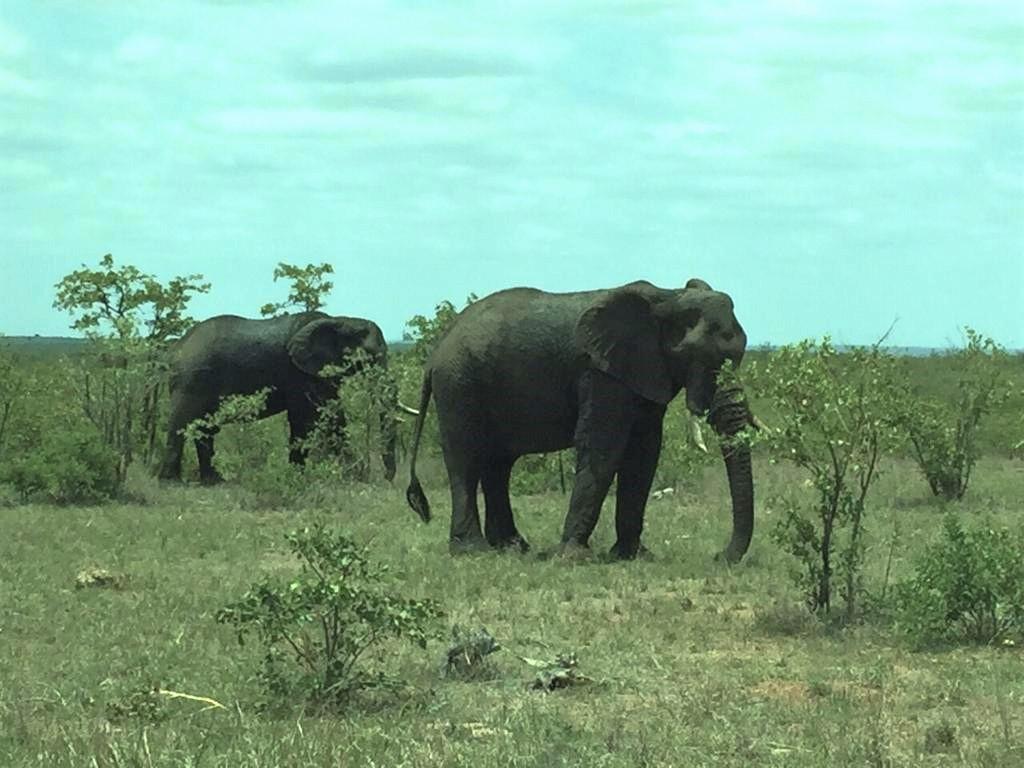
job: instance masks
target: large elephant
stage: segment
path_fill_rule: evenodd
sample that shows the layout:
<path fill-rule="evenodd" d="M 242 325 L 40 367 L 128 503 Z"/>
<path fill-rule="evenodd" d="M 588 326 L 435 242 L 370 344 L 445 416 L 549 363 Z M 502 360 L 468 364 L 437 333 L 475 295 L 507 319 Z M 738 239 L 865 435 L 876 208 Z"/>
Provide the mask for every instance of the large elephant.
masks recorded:
<path fill-rule="evenodd" d="M 169 385 L 171 404 L 166 450 L 159 476 L 164 479 L 180 479 L 184 437 L 181 430 L 194 420 L 212 414 L 226 396 L 250 394 L 269 387 L 264 417 L 286 410 L 290 431 L 290 460 L 301 464 L 305 457 L 300 441 L 311 431 L 321 405 L 336 394 L 338 379 L 319 376 L 325 365 L 342 365 L 355 350 L 364 350 L 372 362 L 386 366 L 387 346 L 380 328 L 371 320 L 349 317 L 334 317 L 315 311 L 264 319 L 251 319 L 223 314 L 198 323 L 171 347 Z M 381 426 L 385 444 L 382 458 L 389 481 L 395 473 L 395 414 L 390 408 L 381 414 Z M 212 465 L 214 435 L 211 431 L 196 441 L 201 482 L 214 483 L 220 478 Z"/>
<path fill-rule="evenodd" d="M 412 448 L 408 502 L 424 521 L 431 519 L 428 502 L 416 475 L 416 459 L 424 418 L 432 394 L 436 400 L 443 453 L 453 499 L 449 549 L 454 552 L 490 546 L 528 548 L 515 525 L 509 498 L 509 478 L 514 461 L 523 454 L 554 451 L 575 445 L 577 455 L 574 486 L 562 536 L 562 552 L 586 548 L 613 479 L 617 476 L 615 557 L 630 559 L 639 553 L 644 514 L 661 447 L 662 424 L 667 405 L 683 387 L 690 412 L 706 417 L 720 435 L 732 436 L 754 423 L 741 389 L 717 387 L 717 374 L 726 359 L 738 365 L 746 348 L 746 336 L 734 314 L 731 298 L 694 278 L 681 290 L 666 290 L 642 281 L 612 289 L 559 294 L 518 287 L 491 295 L 465 308 L 427 360 Z M 732 500 L 733 532 L 723 557 L 735 563 L 747 552 L 753 529 L 753 485 L 749 447 L 741 440 L 722 441 Z M 485 525 L 481 533 L 477 504 L 477 486 L 481 483 L 485 502 Z"/>

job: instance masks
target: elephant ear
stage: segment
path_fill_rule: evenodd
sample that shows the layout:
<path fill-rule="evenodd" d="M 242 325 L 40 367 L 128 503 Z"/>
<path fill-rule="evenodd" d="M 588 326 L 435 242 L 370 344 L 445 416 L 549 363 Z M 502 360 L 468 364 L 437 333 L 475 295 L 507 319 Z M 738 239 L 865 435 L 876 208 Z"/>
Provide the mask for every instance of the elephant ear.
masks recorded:
<path fill-rule="evenodd" d="M 652 304 L 637 292 L 618 289 L 585 311 L 577 322 L 575 334 L 578 347 L 585 352 L 593 366 L 624 383 L 633 391 L 645 399 L 666 405 L 675 395 L 670 376 L 661 350 L 659 325 Z"/>
<path fill-rule="evenodd" d="M 332 318 L 320 318 L 307 323 L 292 335 L 287 344 L 288 353 L 293 363 L 302 371 L 311 375 L 319 375 L 324 366 L 341 364 L 347 346 L 336 321 Z"/>

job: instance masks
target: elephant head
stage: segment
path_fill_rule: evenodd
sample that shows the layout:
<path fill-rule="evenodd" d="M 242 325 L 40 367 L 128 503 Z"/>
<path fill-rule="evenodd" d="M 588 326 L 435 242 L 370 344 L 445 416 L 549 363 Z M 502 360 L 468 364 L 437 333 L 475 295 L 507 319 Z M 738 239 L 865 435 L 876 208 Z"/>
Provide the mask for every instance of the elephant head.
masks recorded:
<path fill-rule="evenodd" d="M 320 377 L 325 366 L 340 366 L 348 373 L 355 373 L 366 364 L 387 365 L 387 346 L 380 328 L 371 321 L 359 318 L 320 315 L 300 326 L 293 334 L 286 345 L 292 363 L 306 374 Z M 396 388 L 390 385 L 385 395 L 386 403 L 380 414 L 380 427 L 384 450 L 382 458 L 387 479 L 391 479 L 395 474 L 396 412 L 399 408 Z M 366 354 L 366 362 L 351 359 L 360 350 Z M 325 391 L 335 386 L 334 382 L 325 381 Z"/>
<path fill-rule="evenodd" d="M 746 335 L 733 313 L 733 301 L 726 294 L 715 291 L 703 280 L 691 279 L 681 291 L 663 291 L 647 284 L 636 284 L 611 292 L 582 314 L 576 326 L 577 345 L 585 352 L 591 365 L 626 384 L 633 392 L 650 401 L 667 405 L 680 390 L 685 388 L 687 408 L 693 413 L 707 418 L 719 434 L 728 439 L 753 422 L 741 390 L 718 391 L 717 376 L 726 359 L 738 366 L 746 349 Z M 753 529 L 753 486 L 749 447 L 738 441 L 723 440 L 723 456 L 728 474 L 733 510 L 733 536 L 723 555 L 730 562 L 737 562 L 748 549 Z"/>
<path fill-rule="evenodd" d="M 356 350 L 363 350 L 373 362 L 386 363 L 387 347 L 380 329 L 374 322 L 359 318 L 318 316 L 300 326 L 292 335 L 287 344 L 288 353 L 293 363 L 301 370 L 309 375 L 318 376 L 325 366 L 344 366 Z"/>

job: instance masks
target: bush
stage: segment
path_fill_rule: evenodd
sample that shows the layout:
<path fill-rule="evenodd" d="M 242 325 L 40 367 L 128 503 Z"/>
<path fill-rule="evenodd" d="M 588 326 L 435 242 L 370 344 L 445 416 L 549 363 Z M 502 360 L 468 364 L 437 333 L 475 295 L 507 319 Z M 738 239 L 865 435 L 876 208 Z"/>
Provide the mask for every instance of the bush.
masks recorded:
<path fill-rule="evenodd" d="M 431 318 L 421 315 L 414 315 L 406 324 L 406 330 L 403 335 L 404 340 L 413 344 L 409 354 L 419 366 L 423 365 L 436 345 L 444 336 L 454 323 L 460 311 L 456 309 L 454 304 L 448 300 L 442 300 L 435 308 L 435 315 Z M 467 297 L 464 308 L 478 300 L 478 296 L 471 292 Z"/>
<path fill-rule="evenodd" d="M 116 452 L 107 445 L 96 431 L 87 425 L 68 425 L 62 429 L 47 431 L 35 449 L 23 451 L 8 459 L 0 467 L 0 482 L 10 483 L 25 502 L 38 495 L 57 504 L 81 504 L 101 502 L 115 496 L 121 485 Z"/>
<path fill-rule="evenodd" d="M 311 460 L 333 462 L 340 465 L 344 477 L 364 482 L 372 480 L 375 457 L 383 457 L 396 440 L 397 386 L 392 372 L 386 367 L 374 364 L 364 350 L 357 350 L 346 359 L 345 365 L 325 368 L 324 375 L 339 375 L 337 396 L 321 405 L 316 425 L 305 441 L 304 446 Z"/>
<path fill-rule="evenodd" d="M 1024 531 L 1012 532 L 985 527 L 966 531 L 956 515 L 948 514 L 944 520 L 942 538 L 927 548 L 916 563 L 914 577 L 896 587 L 901 629 L 919 646 L 942 642 L 995 643 L 1024 635 Z"/>
<path fill-rule="evenodd" d="M 316 707 L 336 707 L 344 705 L 357 690 L 391 684 L 385 670 L 365 670 L 367 651 L 379 649 L 387 638 L 404 639 L 424 649 L 428 638 L 439 635 L 432 621 L 442 614 L 434 601 L 410 599 L 384 591 L 385 566 L 374 565 L 366 558 L 365 551 L 343 534 L 329 531 L 322 523 L 286 535 L 287 544 L 301 562 L 301 572 L 288 583 L 258 582 L 239 600 L 218 611 L 216 621 L 236 627 L 240 644 L 252 633 L 265 648 L 261 678 L 270 702 L 298 696 Z"/>
<path fill-rule="evenodd" d="M 771 461 L 788 460 L 807 471 L 814 499 L 809 505 L 803 498 L 792 496 L 776 500 L 783 512 L 772 537 L 799 560 L 802 567 L 793 574 L 813 611 L 829 614 L 832 604 L 834 576 L 839 576 L 847 621 L 853 617 L 862 587 L 865 502 L 869 488 L 877 480 L 880 456 L 895 446 L 895 434 L 891 424 L 896 395 L 895 360 L 876 347 L 858 348 L 839 355 L 827 337 L 820 342 L 807 341 L 780 348 L 760 364 L 752 364 L 746 373 L 754 388 L 768 400 L 783 426 L 764 431 L 763 435 L 772 455 Z"/>
<path fill-rule="evenodd" d="M 213 459 L 214 468 L 222 478 L 236 483 L 254 496 L 253 501 L 259 507 L 279 507 L 291 505 L 302 495 L 308 484 L 302 468 L 291 464 L 287 455 L 287 448 L 278 431 L 279 425 L 271 421 L 261 419 L 270 390 L 265 388 L 249 395 L 235 395 L 224 398 L 215 413 L 190 423 L 184 432 L 187 441 L 193 441 L 207 430 L 224 431 Z"/>
<path fill-rule="evenodd" d="M 1002 362 L 1006 355 L 1005 351 L 991 339 L 982 336 L 971 328 L 966 328 L 967 345 L 947 360 L 960 371 L 956 399 L 951 402 L 920 398 L 908 389 L 904 391 L 899 409 L 898 424 L 906 435 L 914 457 L 934 495 L 950 500 L 960 500 L 966 492 L 973 467 L 978 457 L 977 434 L 982 418 L 1005 403 L 1011 394 L 1011 385 L 1004 380 Z"/>

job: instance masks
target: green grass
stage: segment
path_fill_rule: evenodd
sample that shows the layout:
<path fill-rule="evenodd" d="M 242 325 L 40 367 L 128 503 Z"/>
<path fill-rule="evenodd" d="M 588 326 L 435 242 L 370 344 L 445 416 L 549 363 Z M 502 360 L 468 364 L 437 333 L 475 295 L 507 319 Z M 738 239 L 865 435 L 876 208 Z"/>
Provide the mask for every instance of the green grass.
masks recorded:
<path fill-rule="evenodd" d="M 767 536 L 774 514 L 764 499 L 803 480 L 788 467 L 756 464 L 759 524 L 748 559 L 732 570 L 711 560 L 729 536 L 728 496 L 721 467 L 711 467 L 691 489 L 650 503 L 645 540 L 656 556 L 652 561 L 572 564 L 556 559 L 504 554 L 451 558 L 447 555 L 448 497 L 437 464 L 424 468 L 437 521 L 424 527 L 404 502 L 404 484 L 339 488 L 314 509 L 258 511 L 236 487 L 161 486 L 134 477 L 135 490 L 147 503 L 89 508 L 13 507 L 0 509 L 0 765 L 5 766 L 730 766 L 1024 765 L 1024 664 L 1019 649 L 980 648 L 914 653 L 881 621 L 832 632 L 805 618 L 786 573 L 791 564 Z M 494 675 L 473 682 L 445 679 L 439 673 L 445 645 L 389 648 L 384 662 L 408 687 L 393 696 L 365 696 L 343 715 L 303 716 L 296 701 L 285 715 L 259 714 L 259 647 L 243 645 L 212 617 L 262 573 L 286 575 L 296 567 L 285 551 L 283 532 L 324 513 L 392 568 L 397 592 L 440 599 L 450 623 L 487 627 L 507 650 L 494 654 Z M 867 588 L 878 594 L 892 549 L 892 582 L 908 574 L 912 558 L 935 535 L 944 505 L 932 498 L 912 464 L 890 463 L 872 498 Z M 966 499 L 955 507 L 977 525 L 986 520 L 1021 526 L 1024 462 L 983 458 Z M 557 493 L 516 498 L 518 525 L 537 550 L 550 549 L 557 541 L 568 498 Z M 574 650 L 591 684 L 545 694 L 527 689 L 534 671 L 509 652 L 539 659 Z M 222 702 L 220 710 L 189 700 L 160 700 L 158 716 L 112 717 L 113 708 L 154 685 Z M 92 565 L 126 575 L 122 589 L 75 589 L 75 574 Z M 593 544 L 604 550 L 613 540 L 613 516 L 607 505 Z"/>

